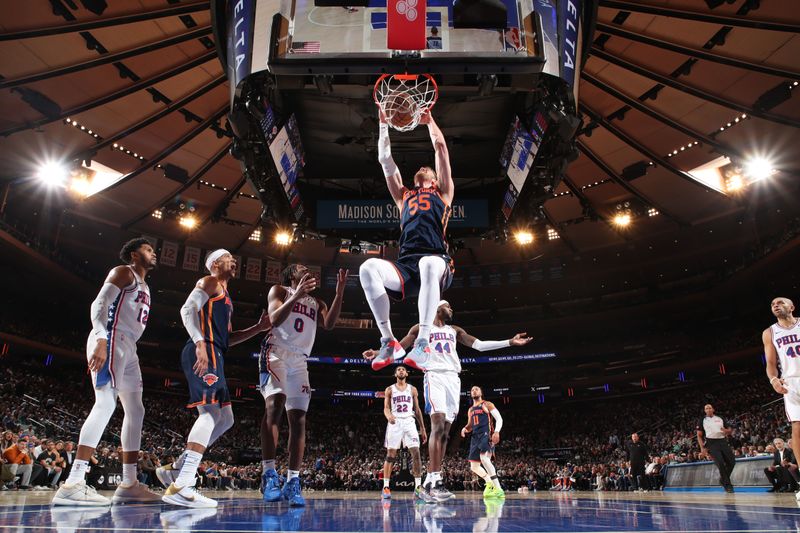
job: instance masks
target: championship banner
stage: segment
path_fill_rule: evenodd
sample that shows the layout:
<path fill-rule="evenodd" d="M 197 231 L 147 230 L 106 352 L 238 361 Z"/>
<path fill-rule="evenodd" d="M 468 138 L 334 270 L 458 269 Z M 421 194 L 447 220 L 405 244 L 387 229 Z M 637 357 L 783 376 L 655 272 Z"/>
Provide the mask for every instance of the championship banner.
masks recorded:
<path fill-rule="evenodd" d="M 190 246 L 185 246 L 182 268 L 188 270 L 196 271 L 199 269 L 201 250 L 198 248 Z"/>
<path fill-rule="evenodd" d="M 426 50 L 426 0 L 387 0 L 387 48 L 391 50 Z"/>
<path fill-rule="evenodd" d="M 175 267 L 177 263 L 178 248 L 178 244 L 174 242 L 163 240 L 160 251 L 158 255 L 159 263 L 165 266 Z"/>
<path fill-rule="evenodd" d="M 261 277 L 261 267 L 262 263 L 261 259 L 255 258 L 248 258 L 247 260 L 245 274 L 245 279 L 249 281 L 260 281 Z"/>
<path fill-rule="evenodd" d="M 277 284 L 281 282 L 282 263 L 275 261 L 267 261 L 266 266 L 266 283 L 271 284 Z"/>
<path fill-rule="evenodd" d="M 242 267 L 242 257 L 238 255 L 234 255 L 235 264 L 236 266 L 234 271 L 234 275 L 237 279 L 241 277 Z"/>
<path fill-rule="evenodd" d="M 395 204 L 390 200 L 371 200 L 353 199 L 351 200 L 318 200 L 317 207 L 316 225 L 317 229 L 353 229 L 386 228 L 398 227 L 400 223 L 400 213 Z M 458 199 L 453 202 L 451 217 L 447 227 L 462 228 L 484 228 L 489 226 L 488 202 L 484 199 Z"/>

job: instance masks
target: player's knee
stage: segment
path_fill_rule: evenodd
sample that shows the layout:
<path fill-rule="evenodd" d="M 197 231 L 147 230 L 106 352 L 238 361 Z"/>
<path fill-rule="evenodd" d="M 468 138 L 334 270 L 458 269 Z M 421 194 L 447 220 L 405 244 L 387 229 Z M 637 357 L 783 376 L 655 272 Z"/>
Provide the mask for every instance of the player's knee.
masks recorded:
<path fill-rule="evenodd" d="M 393 465 L 395 463 L 396 459 L 395 455 L 392 455 L 388 453 L 387 454 L 385 458 L 385 462 Z"/>
<path fill-rule="evenodd" d="M 234 417 L 232 409 L 229 405 L 221 409 L 220 416 L 217 421 L 217 425 L 224 431 L 229 430 L 234 424 Z"/>
<path fill-rule="evenodd" d="M 377 277 L 378 272 L 376 266 L 377 258 L 371 258 L 362 263 L 359 269 L 359 277 L 362 285 L 369 284 Z"/>
<path fill-rule="evenodd" d="M 440 275 L 444 272 L 445 264 L 444 260 L 442 258 L 434 256 L 425 256 L 420 259 L 419 264 L 420 274 L 436 275 Z"/>

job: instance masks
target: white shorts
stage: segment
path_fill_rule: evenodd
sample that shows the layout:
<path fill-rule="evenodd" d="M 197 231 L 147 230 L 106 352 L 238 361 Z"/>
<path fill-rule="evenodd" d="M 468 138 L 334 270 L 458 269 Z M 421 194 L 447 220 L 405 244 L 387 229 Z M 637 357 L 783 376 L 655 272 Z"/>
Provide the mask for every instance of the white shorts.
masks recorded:
<path fill-rule="evenodd" d="M 133 336 L 117 329 L 114 335 L 109 341 L 106 362 L 98 372 L 92 372 L 92 378 L 95 389 L 108 385 L 120 392 L 141 392 L 143 388 L 141 371 L 137 352 L 136 341 Z M 97 335 L 90 335 L 87 344 L 87 361 L 91 358 L 97 345 L 98 339 Z"/>
<path fill-rule="evenodd" d="M 457 372 L 428 371 L 424 375 L 424 385 L 425 409 L 427 414 L 443 413 L 447 422 L 452 423 L 457 417 L 459 411 L 461 382 Z"/>
<path fill-rule="evenodd" d="M 405 417 L 403 418 L 395 418 L 395 424 L 387 423 L 387 426 L 384 445 L 388 449 L 392 449 L 396 450 L 404 446 L 408 448 L 418 448 L 420 444 L 419 434 L 413 417 Z"/>
<path fill-rule="evenodd" d="M 286 396 L 286 410 L 292 410 L 296 409 L 307 411 L 310 402 L 311 390 L 307 365 L 307 357 L 303 354 L 288 351 L 277 346 L 271 346 L 267 358 L 267 373 L 260 373 L 260 391 L 265 399 L 275 394 L 282 394 Z"/>
<path fill-rule="evenodd" d="M 784 397 L 785 411 L 789 422 L 800 422 L 800 378 L 783 378 L 789 391 Z"/>

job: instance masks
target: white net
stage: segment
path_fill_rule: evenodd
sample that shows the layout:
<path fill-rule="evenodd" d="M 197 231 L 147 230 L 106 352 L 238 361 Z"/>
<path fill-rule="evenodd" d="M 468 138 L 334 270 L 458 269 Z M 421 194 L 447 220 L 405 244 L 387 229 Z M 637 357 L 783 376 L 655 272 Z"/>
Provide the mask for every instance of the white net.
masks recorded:
<path fill-rule="evenodd" d="M 429 74 L 413 75 L 392 75 L 384 74 L 376 82 L 374 92 L 374 99 L 384 114 L 387 122 L 391 127 L 399 131 L 410 131 L 417 127 L 424 113 L 434 105 L 438 97 L 438 88 L 433 78 Z"/>

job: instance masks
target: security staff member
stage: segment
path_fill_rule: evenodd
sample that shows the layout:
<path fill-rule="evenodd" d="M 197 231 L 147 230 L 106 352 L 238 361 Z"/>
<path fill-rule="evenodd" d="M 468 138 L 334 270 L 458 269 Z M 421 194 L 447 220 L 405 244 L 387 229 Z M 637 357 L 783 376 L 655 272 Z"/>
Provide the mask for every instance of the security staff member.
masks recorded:
<path fill-rule="evenodd" d="M 732 431 L 719 416 L 715 416 L 713 406 L 709 404 L 704 406 L 705 416 L 697 427 L 697 438 L 701 455 L 710 455 L 720 473 L 720 483 L 729 494 L 734 492 L 730 477 L 735 465 L 735 459 L 734 454 L 727 441 L 727 437 Z"/>

